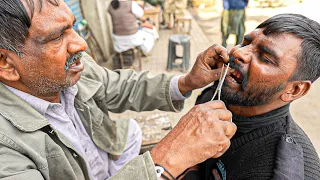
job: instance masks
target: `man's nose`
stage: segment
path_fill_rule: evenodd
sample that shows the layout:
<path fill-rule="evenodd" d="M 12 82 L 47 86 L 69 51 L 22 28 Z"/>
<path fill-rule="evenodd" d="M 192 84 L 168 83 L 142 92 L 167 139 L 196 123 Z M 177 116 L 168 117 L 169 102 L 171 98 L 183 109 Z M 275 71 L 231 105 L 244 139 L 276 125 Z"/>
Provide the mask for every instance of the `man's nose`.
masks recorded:
<path fill-rule="evenodd" d="M 233 52 L 233 56 L 235 60 L 235 61 L 239 61 L 243 63 L 249 63 L 251 61 L 252 55 L 252 50 L 247 46 L 243 47 L 237 49 Z"/>
<path fill-rule="evenodd" d="M 85 40 L 81 37 L 74 31 L 73 30 L 73 35 L 68 45 L 68 53 L 71 54 L 77 53 L 77 52 L 86 50 L 87 48 L 87 44 Z"/>

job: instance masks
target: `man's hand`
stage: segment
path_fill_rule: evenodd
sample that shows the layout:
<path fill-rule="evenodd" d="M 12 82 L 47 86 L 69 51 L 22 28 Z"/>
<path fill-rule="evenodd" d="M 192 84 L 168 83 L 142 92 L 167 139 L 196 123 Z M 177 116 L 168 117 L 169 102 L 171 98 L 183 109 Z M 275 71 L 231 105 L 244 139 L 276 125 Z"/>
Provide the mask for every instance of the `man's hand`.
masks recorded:
<path fill-rule="evenodd" d="M 223 102 L 221 101 L 212 101 L 204 104 L 201 104 L 194 107 L 186 114 L 166 137 L 157 144 L 150 152 L 154 162 L 160 164 L 170 171 L 175 176 L 179 175 L 186 169 L 204 161 L 209 158 L 213 157 L 215 158 L 220 156 L 230 147 L 230 139 L 234 134 L 236 130 L 235 124 L 231 122 L 232 116 L 231 112 L 227 110 Z"/>
<path fill-rule="evenodd" d="M 229 57 L 227 49 L 220 45 L 215 44 L 207 49 L 207 50 L 199 54 L 194 65 L 191 70 L 186 76 L 182 76 L 179 80 L 179 82 L 178 86 L 181 93 L 184 94 L 195 89 L 204 87 L 210 83 L 219 79 L 221 71 L 221 68 L 223 63 L 227 63 L 229 61 Z"/>
<path fill-rule="evenodd" d="M 147 21 L 145 21 L 145 22 L 141 24 L 142 29 L 143 28 L 146 28 L 153 29 L 154 25 L 153 27 L 153 24 Z"/>

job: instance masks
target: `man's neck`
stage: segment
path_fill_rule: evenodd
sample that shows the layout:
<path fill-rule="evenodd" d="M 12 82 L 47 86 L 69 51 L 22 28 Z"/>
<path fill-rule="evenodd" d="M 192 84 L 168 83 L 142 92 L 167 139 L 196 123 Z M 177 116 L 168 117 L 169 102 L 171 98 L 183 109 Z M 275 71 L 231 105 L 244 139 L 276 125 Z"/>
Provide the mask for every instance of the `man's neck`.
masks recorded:
<path fill-rule="evenodd" d="M 264 114 L 279 108 L 289 103 L 285 102 L 284 102 L 280 100 L 276 100 L 267 104 L 256 106 L 237 106 L 229 105 L 228 108 L 232 113 L 238 116 L 246 117 L 250 117 L 259 115 Z"/>
<path fill-rule="evenodd" d="M 59 103 L 61 102 L 60 95 L 61 92 L 60 91 L 55 93 L 45 94 L 47 95 L 42 94 L 38 94 L 35 92 L 27 88 L 24 87 L 26 86 L 22 86 L 12 83 L 7 83 L 2 81 L 2 83 L 13 88 L 17 89 L 21 91 L 29 94 L 36 97 L 52 103 Z"/>
<path fill-rule="evenodd" d="M 61 101 L 60 96 L 60 92 L 58 92 L 57 95 L 47 96 L 39 96 L 33 95 L 35 96 L 42 99 L 52 103 L 60 103 Z"/>

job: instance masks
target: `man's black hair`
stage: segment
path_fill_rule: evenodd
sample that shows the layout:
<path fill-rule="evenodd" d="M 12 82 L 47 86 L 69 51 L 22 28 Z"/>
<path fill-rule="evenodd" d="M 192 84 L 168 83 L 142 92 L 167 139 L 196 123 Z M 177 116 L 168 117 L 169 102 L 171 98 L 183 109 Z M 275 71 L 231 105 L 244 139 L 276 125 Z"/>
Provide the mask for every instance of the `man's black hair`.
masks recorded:
<path fill-rule="evenodd" d="M 119 0 L 112 0 L 111 5 L 114 9 L 118 9 L 120 7 L 120 3 Z"/>
<path fill-rule="evenodd" d="M 291 33 L 297 37 L 302 38 L 301 50 L 298 54 L 297 66 L 296 70 L 291 77 L 290 80 L 294 81 L 297 80 L 309 80 L 313 82 L 319 78 L 320 74 L 320 24 L 304 16 L 297 14 L 281 14 L 272 17 L 260 24 L 257 28 L 263 28 L 264 35 L 276 34 L 283 33 Z"/>
<path fill-rule="evenodd" d="M 29 29 L 31 25 L 31 20 L 34 13 L 34 0 L 25 0 L 30 9 L 31 13 L 31 17 L 29 17 L 26 8 L 20 0 L 1 0 L 0 3 L 0 49 L 4 49 L 9 50 L 16 52 L 21 57 L 21 52 Z M 45 0 L 52 4 L 57 6 L 59 5 L 58 0 Z M 42 9 L 43 0 L 39 0 L 40 10 Z"/>

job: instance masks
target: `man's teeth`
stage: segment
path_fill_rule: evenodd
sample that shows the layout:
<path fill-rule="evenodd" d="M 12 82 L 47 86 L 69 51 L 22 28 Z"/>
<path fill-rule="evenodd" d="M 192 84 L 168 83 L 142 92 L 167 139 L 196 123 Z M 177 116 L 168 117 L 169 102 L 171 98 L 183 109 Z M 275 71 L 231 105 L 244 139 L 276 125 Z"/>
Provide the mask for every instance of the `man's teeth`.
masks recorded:
<path fill-rule="evenodd" d="M 241 76 L 241 75 L 238 71 L 235 71 L 232 73 L 235 77 L 240 78 Z"/>
<path fill-rule="evenodd" d="M 241 73 L 239 71 L 235 70 L 234 71 L 233 73 L 232 71 L 232 75 L 238 79 L 241 79 Z"/>
<path fill-rule="evenodd" d="M 235 77 L 240 78 L 241 77 L 240 73 L 237 72 L 237 76 Z"/>
<path fill-rule="evenodd" d="M 229 76 L 232 82 L 237 83 L 237 81 L 231 76 Z"/>

